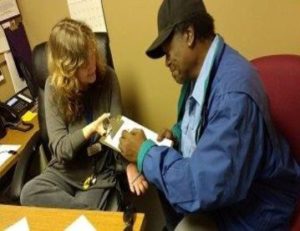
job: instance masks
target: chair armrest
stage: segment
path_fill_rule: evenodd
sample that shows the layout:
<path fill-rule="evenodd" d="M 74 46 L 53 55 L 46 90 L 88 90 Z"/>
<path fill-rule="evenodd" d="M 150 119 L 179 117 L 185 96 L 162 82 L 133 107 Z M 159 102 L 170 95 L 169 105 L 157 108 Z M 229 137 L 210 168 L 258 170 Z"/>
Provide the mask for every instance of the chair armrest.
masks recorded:
<path fill-rule="evenodd" d="M 38 168 L 39 166 L 38 172 L 42 173 L 48 165 L 49 159 L 50 161 L 50 156 L 49 156 L 50 154 L 48 153 L 48 156 L 45 149 L 42 143 L 41 145 L 40 143 L 38 153 L 39 161 Z"/>
<path fill-rule="evenodd" d="M 17 163 L 14 171 L 12 181 L 10 187 L 10 198 L 13 200 L 19 200 L 20 195 L 21 191 L 22 188 L 25 183 L 26 178 L 26 174 L 29 168 L 31 160 L 33 155 L 36 151 L 37 146 L 39 145 L 40 136 L 39 132 L 32 137 L 32 138 L 26 145 L 23 150 Z"/>

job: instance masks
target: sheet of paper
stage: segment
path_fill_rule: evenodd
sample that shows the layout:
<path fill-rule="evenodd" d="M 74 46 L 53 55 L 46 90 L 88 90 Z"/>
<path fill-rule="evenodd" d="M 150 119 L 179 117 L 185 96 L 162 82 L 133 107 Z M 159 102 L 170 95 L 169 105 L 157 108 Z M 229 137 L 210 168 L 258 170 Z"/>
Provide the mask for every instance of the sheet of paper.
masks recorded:
<path fill-rule="evenodd" d="M 17 5 L 16 0 L 1 0 L 0 3 L 0 22 L 5 20 L 9 19 L 18 15 L 20 15 L 20 13 Z"/>
<path fill-rule="evenodd" d="M 105 32 L 107 31 L 105 21 L 102 4 L 102 0 L 69 0 L 67 1 L 71 18 L 74 19 L 82 21 L 88 24 L 94 32 Z"/>
<path fill-rule="evenodd" d="M 8 42 L 6 36 L 2 27 L 0 25 L 0 53 L 2 53 L 10 50 Z"/>
<path fill-rule="evenodd" d="M 10 151 L 17 151 L 19 149 L 21 145 L 12 145 L 4 144 L 0 144 L 0 166 L 8 159 L 13 155 L 15 155 L 10 153 L 8 152 Z"/>
<path fill-rule="evenodd" d="M 65 229 L 65 231 L 83 231 L 81 230 L 88 231 L 96 231 L 95 227 L 94 227 L 84 215 L 81 215 L 80 217 L 75 220 L 72 224 Z"/>
<path fill-rule="evenodd" d="M 5 52 L 4 55 L 6 62 L 10 75 L 13 85 L 15 92 L 16 93 L 28 86 L 27 85 L 25 80 L 21 79 L 18 72 L 13 58 L 11 52 Z"/>
<path fill-rule="evenodd" d="M 5 229 L 4 231 L 30 231 L 30 230 L 27 219 L 26 218 L 25 216 L 24 218 L 23 218 L 14 224 Z"/>
<path fill-rule="evenodd" d="M 4 77 L 0 69 L 0 82 L 4 80 Z"/>
<path fill-rule="evenodd" d="M 172 141 L 168 139 L 164 139 L 163 141 L 159 142 L 156 141 L 158 134 L 151 130 L 132 120 L 124 116 L 122 116 L 122 119 L 124 123 L 122 125 L 114 136 L 113 138 L 109 135 L 108 135 L 103 139 L 101 139 L 101 142 L 106 145 L 107 145 L 112 148 L 119 152 L 120 152 L 119 147 L 118 149 L 119 144 L 119 140 L 122 134 L 122 131 L 125 130 L 131 131 L 133 128 L 142 129 L 145 133 L 147 139 L 150 139 L 157 143 L 157 145 L 172 146 Z"/>

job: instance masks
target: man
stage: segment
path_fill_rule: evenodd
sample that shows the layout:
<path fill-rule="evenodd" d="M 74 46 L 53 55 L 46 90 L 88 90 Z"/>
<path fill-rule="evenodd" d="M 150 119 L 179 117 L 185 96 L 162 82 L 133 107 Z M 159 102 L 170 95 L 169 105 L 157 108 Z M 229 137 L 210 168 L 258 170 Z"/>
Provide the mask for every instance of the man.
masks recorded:
<path fill-rule="evenodd" d="M 135 129 L 130 132 L 124 131 L 120 140 L 120 148 L 124 157 L 133 162 L 137 161 L 138 168 L 150 182 L 154 183 L 170 204 L 163 204 L 167 211 L 167 228 L 173 230 L 181 218 L 185 217 L 181 223 L 189 224 L 189 214 L 206 213 L 212 217 L 220 230 L 287 230 L 298 197 L 300 176 L 300 167 L 291 156 L 287 144 L 275 131 L 271 122 L 266 97 L 257 73 L 248 61 L 225 43 L 220 35 L 215 34 L 213 21 L 201 0 L 163 0 L 158 15 L 158 36 L 146 52 L 150 58 L 159 58 L 165 55 L 165 62 L 176 82 L 183 85 L 178 105 L 178 120 L 172 130 L 165 130 L 158 139 L 166 137 L 174 140 L 174 147 L 156 146 L 153 141 L 147 139 L 142 131 Z"/>

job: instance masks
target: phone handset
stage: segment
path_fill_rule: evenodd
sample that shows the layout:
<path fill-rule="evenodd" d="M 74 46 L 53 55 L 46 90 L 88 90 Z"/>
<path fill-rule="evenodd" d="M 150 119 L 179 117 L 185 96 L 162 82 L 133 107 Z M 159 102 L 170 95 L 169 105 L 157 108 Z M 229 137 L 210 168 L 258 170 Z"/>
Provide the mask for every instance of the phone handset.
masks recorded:
<path fill-rule="evenodd" d="M 20 119 L 18 115 L 14 110 L 14 109 L 2 102 L 0 102 L 0 115 L 6 120 L 4 121 L 15 123 L 19 121 Z"/>
<path fill-rule="evenodd" d="M 22 121 L 19 116 L 14 110 L 14 109 L 2 102 L 0 102 L 0 116 L 2 117 L 2 121 L 4 125 L 4 127 L 8 127 L 11 129 L 22 131 L 24 132 L 30 130 L 33 126 L 33 124 Z"/>

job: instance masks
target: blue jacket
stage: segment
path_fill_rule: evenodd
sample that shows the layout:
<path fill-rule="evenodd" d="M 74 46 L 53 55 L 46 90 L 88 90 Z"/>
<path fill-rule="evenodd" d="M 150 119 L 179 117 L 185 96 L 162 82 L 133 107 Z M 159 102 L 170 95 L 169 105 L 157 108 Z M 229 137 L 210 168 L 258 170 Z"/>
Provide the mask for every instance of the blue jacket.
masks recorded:
<path fill-rule="evenodd" d="M 138 158 L 138 165 L 148 180 L 164 193 L 166 197 L 178 213 L 194 213 L 200 211 L 210 211 L 214 216 L 220 230 L 283 230 L 288 229 L 289 222 L 296 203 L 300 189 L 300 167 L 291 156 L 286 141 L 276 133 L 271 122 L 266 96 L 263 89 L 257 73 L 247 60 L 230 47 L 226 45 L 223 53 L 211 87 L 208 103 L 207 123 L 198 141 L 196 149 L 190 158 L 183 158 L 180 152 L 174 148 L 157 146 L 150 140 L 145 141 L 139 151 Z M 185 85 L 181 95 L 179 105 L 179 112 L 183 110 L 185 101 L 183 96 Z M 180 115 L 178 120 L 180 124 Z"/>

